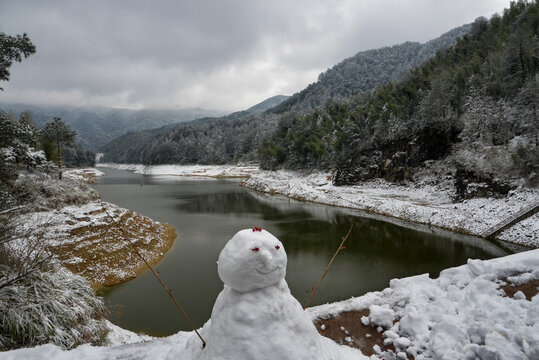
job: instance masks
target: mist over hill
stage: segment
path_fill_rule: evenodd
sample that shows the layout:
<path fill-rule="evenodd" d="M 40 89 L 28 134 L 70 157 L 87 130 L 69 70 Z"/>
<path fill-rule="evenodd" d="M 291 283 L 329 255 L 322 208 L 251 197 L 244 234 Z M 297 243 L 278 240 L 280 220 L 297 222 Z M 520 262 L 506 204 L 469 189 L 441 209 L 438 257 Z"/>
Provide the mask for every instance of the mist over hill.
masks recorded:
<path fill-rule="evenodd" d="M 130 132 L 116 139 L 101 147 L 100 151 L 105 153 L 102 162 L 145 163 L 224 163 L 237 160 L 245 154 L 253 152 L 258 145 L 261 133 L 267 133 L 275 121 L 268 121 L 264 112 L 289 98 L 289 96 L 278 95 L 267 99 L 245 110 L 236 112 L 220 117 L 207 117 L 180 124 L 137 132 Z"/>
<path fill-rule="evenodd" d="M 360 52 L 321 74 L 317 82 L 289 98 L 279 96 L 271 98 L 245 111 L 218 118 L 192 122 L 161 130 L 133 133 L 114 140 L 101 149 L 106 152 L 103 161 L 130 163 L 158 164 L 169 163 L 187 164 L 191 163 L 220 164 L 238 161 L 258 161 L 256 151 L 264 138 L 274 132 L 280 119 L 311 111 L 316 108 L 324 105 L 328 100 L 339 101 L 397 79 L 410 69 L 435 56 L 436 52 L 455 43 L 457 38 L 469 31 L 471 25 L 464 25 L 446 33 L 439 37 L 424 44 L 408 42 L 390 47 Z"/>
<path fill-rule="evenodd" d="M 17 115 L 24 111 L 30 111 L 34 123 L 41 129 L 47 123 L 52 121 L 54 117 L 61 117 L 71 128 L 77 132 L 77 141 L 86 149 L 95 151 L 115 138 L 131 131 L 139 131 L 187 121 L 207 116 L 220 116 L 222 112 L 197 108 L 173 110 L 154 110 L 150 109 L 136 110 L 96 107 L 47 106 L 23 104 L 0 103 L 0 109 Z"/>

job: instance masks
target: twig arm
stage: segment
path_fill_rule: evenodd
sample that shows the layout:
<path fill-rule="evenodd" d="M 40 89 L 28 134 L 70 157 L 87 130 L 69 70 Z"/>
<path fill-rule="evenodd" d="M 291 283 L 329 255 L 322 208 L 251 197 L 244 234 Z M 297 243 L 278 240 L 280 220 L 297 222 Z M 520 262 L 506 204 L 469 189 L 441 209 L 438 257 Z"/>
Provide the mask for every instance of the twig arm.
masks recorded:
<path fill-rule="evenodd" d="M 353 227 L 353 223 L 352 221 L 348 232 L 345 237 L 343 237 L 339 247 L 334 254 L 325 270 L 324 274 L 318 282 L 316 286 L 312 289 L 312 292 L 309 298 L 304 307 L 304 311 L 307 308 L 310 303 L 311 300 L 316 292 L 318 288 L 329 271 L 330 267 L 331 267 L 332 263 L 342 248 L 344 244 L 351 232 Z"/>

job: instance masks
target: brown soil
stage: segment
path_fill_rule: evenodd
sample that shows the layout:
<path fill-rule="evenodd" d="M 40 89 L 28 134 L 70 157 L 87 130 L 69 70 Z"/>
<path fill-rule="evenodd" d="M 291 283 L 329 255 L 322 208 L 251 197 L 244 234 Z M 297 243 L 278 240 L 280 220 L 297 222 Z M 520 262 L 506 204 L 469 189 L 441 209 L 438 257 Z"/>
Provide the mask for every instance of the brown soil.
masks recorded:
<path fill-rule="evenodd" d="M 124 237 L 120 229 L 115 225 L 90 225 L 71 229 L 70 241 L 63 245 L 58 245 L 49 248 L 63 265 L 71 271 L 84 277 L 88 280 L 93 288 L 97 290 L 133 279 L 147 268 L 143 261 L 134 253 L 132 246 Z M 128 210 L 118 221 L 127 233 L 130 241 L 135 244 L 138 250 L 151 265 L 158 263 L 172 246 L 176 236 L 175 229 L 169 225 L 155 222 L 149 218 Z"/>
<path fill-rule="evenodd" d="M 510 283 L 505 279 L 503 280 L 509 284 L 500 287 L 500 289 L 503 289 L 508 297 L 514 297 L 516 292 L 521 291 L 525 294 L 527 300 L 530 301 L 533 297 L 539 293 L 539 279 L 533 280 L 525 284 L 519 285 L 517 286 Z"/>
<path fill-rule="evenodd" d="M 383 345 L 383 332 L 378 332 L 376 327 L 369 325 L 365 325 L 360 321 L 363 316 L 369 317 L 369 309 L 365 309 L 360 311 L 345 311 L 330 319 L 317 319 L 314 323 L 317 329 L 320 334 L 331 339 L 340 344 L 347 345 L 359 349 L 364 355 L 369 356 L 374 355 L 373 346 L 378 345 L 383 351 L 391 349 L 395 351 L 394 345 L 386 346 Z M 344 338 L 349 337 L 353 340 L 348 343 Z M 326 326 L 324 330 L 320 329 L 322 325 Z"/>
<path fill-rule="evenodd" d="M 374 355 L 373 346 L 378 345 L 383 351 L 389 349 L 395 351 L 393 345 L 384 347 L 382 333 L 378 333 L 375 326 L 365 325 L 360 321 L 363 316 L 369 316 L 369 309 L 364 309 L 359 311 L 345 311 L 330 319 L 318 319 L 314 321 L 315 326 L 320 334 L 333 340 L 338 343 L 357 348 L 366 356 Z M 507 279 L 502 279 L 509 284 L 499 288 L 503 289 L 508 297 L 513 297 L 517 291 L 522 291 L 525 295 L 527 300 L 531 301 L 532 297 L 539 293 L 539 279 L 528 282 L 528 283 L 516 286 L 508 282 Z M 347 336 L 351 337 L 351 342 L 344 341 Z M 325 325 L 325 330 L 321 329 L 321 325 Z M 413 359 L 409 355 L 407 359 Z M 343 331 L 341 327 L 349 333 Z"/>

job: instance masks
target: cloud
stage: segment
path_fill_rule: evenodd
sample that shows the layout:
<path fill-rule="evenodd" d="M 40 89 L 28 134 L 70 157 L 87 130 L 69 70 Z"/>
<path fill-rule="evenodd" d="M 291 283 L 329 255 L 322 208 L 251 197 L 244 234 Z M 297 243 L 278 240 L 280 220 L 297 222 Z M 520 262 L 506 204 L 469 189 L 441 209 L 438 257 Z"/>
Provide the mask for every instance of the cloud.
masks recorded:
<path fill-rule="evenodd" d="M 367 1 L 345 0 L 275 0 L 266 2 L 243 0 L 217 1 L 164 1 L 21 1 L 0 3 L 0 31 L 10 34 L 27 32 L 37 48 L 37 53 L 19 64 L 13 65 L 11 79 L 0 96 L 0 101 L 43 104 L 92 105 L 131 108 L 178 108 L 195 106 L 233 111 L 243 109 L 276 94 L 291 94 L 314 82 L 320 72 L 359 51 L 409 41 L 426 41 L 482 15 L 487 17 L 509 5 L 507 0 L 478 0 L 473 2 L 462 0 L 379 0 Z"/>

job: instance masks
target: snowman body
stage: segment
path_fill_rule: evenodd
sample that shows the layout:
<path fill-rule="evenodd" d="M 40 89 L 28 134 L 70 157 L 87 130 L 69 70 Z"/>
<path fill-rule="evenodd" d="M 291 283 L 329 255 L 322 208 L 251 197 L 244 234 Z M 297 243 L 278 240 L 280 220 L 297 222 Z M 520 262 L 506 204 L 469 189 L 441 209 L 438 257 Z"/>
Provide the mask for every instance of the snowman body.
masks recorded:
<path fill-rule="evenodd" d="M 267 231 L 257 229 L 240 231 L 229 241 L 221 253 L 218 262 L 218 272 L 225 285 L 215 303 L 207 331 L 208 345 L 205 351 L 208 359 L 216 360 L 267 359 L 297 360 L 306 359 L 329 359 L 322 345 L 321 338 L 313 324 L 306 314 L 297 300 L 292 296 L 285 280 L 287 258 L 282 243 Z"/>

